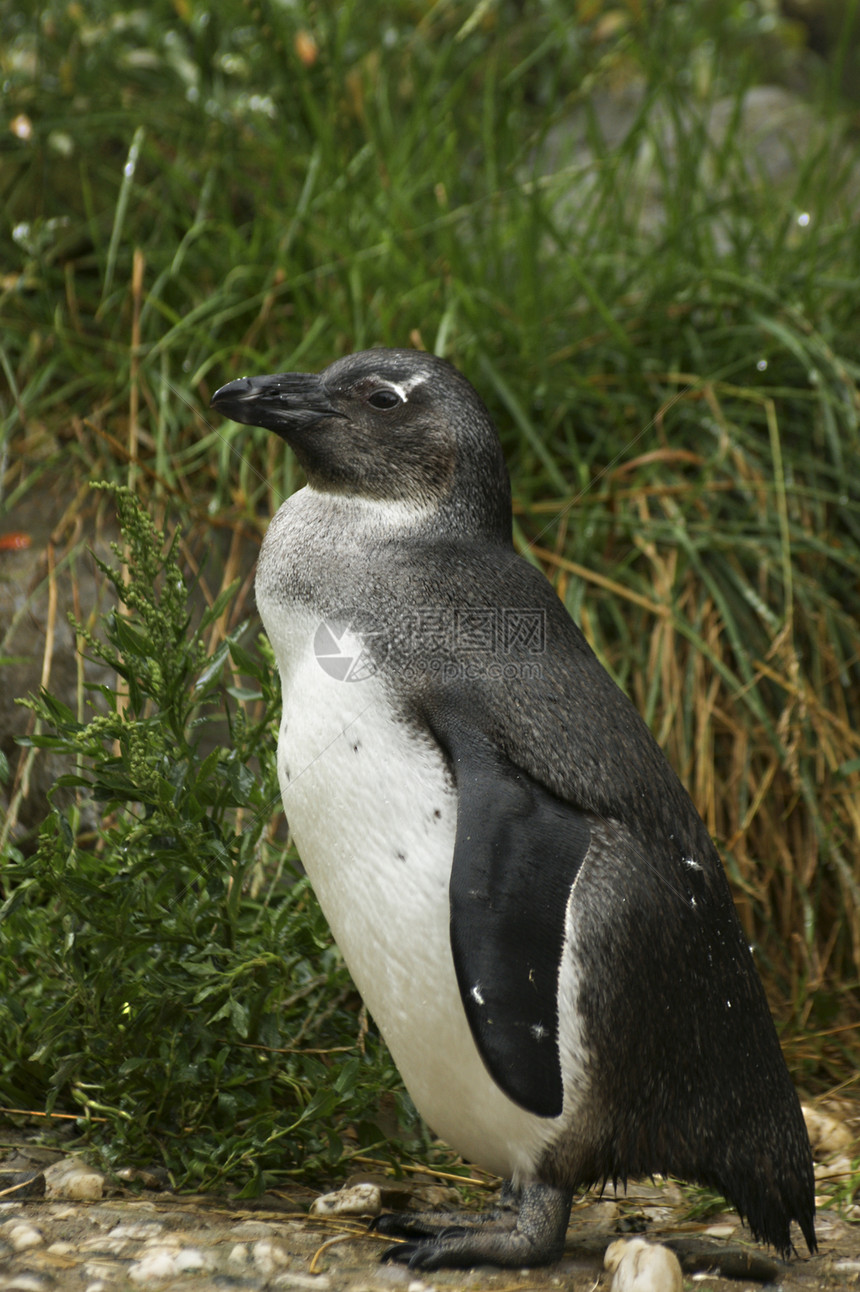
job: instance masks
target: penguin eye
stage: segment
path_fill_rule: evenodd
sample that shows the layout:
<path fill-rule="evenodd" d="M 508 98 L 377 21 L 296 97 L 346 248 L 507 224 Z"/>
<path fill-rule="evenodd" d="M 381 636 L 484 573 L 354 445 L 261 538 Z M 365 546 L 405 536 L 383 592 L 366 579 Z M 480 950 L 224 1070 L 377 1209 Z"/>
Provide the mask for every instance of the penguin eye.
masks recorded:
<path fill-rule="evenodd" d="M 383 387 L 376 390 L 367 397 L 367 402 L 376 409 L 383 410 L 387 410 L 392 409 L 402 402 L 400 398 L 396 392 L 387 387 Z"/>

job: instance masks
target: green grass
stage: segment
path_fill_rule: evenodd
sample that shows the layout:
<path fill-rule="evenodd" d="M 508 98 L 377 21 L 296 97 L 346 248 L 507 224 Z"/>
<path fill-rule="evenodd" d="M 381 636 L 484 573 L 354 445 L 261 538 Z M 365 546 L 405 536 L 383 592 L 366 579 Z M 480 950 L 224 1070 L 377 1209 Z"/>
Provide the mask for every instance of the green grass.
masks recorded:
<path fill-rule="evenodd" d="M 416 344 L 448 354 L 478 386 L 496 416 L 514 481 L 518 545 L 544 568 L 608 667 L 637 700 L 718 840 L 800 1085 L 815 1093 L 851 1080 L 857 1069 L 856 996 L 860 966 L 860 427 L 860 227 L 856 220 L 860 165 L 840 88 L 860 19 L 850 3 L 827 66 L 803 58 L 793 28 L 772 29 L 765 4 L 603 5 L 550 0 L 526 13 L 513 3 L 390 5 L 382 18 L 363 5 L 202 4 L 180 0 L 136 9 L 48 4 L 34 17 L 2 2 L 6 128 L 0 137 L 3 207 L 0 318 L 2 509 L 17 529 L 46 497 L 63 500 L 58 553 L 110 527 L 113 503 L 86 490 L 88 480 L 130 483 L 159 528 L 184 527 L 175 558 L 196 588 L 189 613 L 211 612 L 196 648 L 219 656 L 203 740 L 193 715 L 147 697 L 139 713 L 118 704 L 109 743 L 97 744 L 84 691 L 72 716 L 42 709 L 40 730 L 73 748 L 78 775 L 92 779 L 123 736 L 144 739 L 136 773 L 106 794 L 99 841 L 83 836 L 72 787 L 43 806 L 40 842 L 21 823 L 22 779 L 10 765 L 2 894 L 14 903 L 16 959 L 0 966 L 8 1049 L 0 1066 L 7 1106 L 85 1108 L 110 1151 L 163 1156 L 180 1180 L 234 1179 L 250 1187 L 283 1169 L 332 1169 L 345 1143 L 369 1143 L 373 1091 L 392 1079 L 383 1051 L 280 1059 L 277 1050 L 354 1047 L 357 1003 L 322 937 L 313 899 L 282 873 L 269 742 L 277 707 L 250 631 L 235 638 L 250 605 L 246 574 L 269 517 L 300 476 L 275 437 L 211 419 L 210 393 L 237 374 L 320 367 L 345 351 L 375 344 Z M 176 808 L 219 845 L 199 863 L 215 888 L 203 900 L 182 857 L 130 863 L 119 845 L 140 826 L 147 758 L 169 733 L 170 751 L 210 788 Z M 788 125 L 779 137 L 793 157 L 773 179 L 741 107 L 751 86 L 801 76 L 814 129 Z M 308 1032 L 292 999 L 297 975 L 341 1003 Z M 221 1099 L 219 1060 L 235 1093 L 248 1070 L 245 1025 L 270 1050 L 237 1108 Z M 150 931 L 174 884 L 189 898 L 171 952 Z M 139 949 L 126 974 L 105 913 L 128 881 L 126 940 Z M 131 1021 L 143 1057 L 132 1079 L 104 1036 Z M 173 973 L 161 1041 L 183 1062 L 147 1048 L 155 999 Z M 607 142 L 600 105 L 610 93 L 628 95 L 625 126 Z M 79 944 L 85 933 L 119 984 L 107 993 Z M 259 736 L 254 749 L 219 724 L 216 700 Z M 114 652 L 143 660 L 141 645 L 114 616 Z M 105 892 L 101 916 L 74 890 L 78 881 Z M 316 1107 L 314 1089 L 335 1080 L 343 1097 Z M 225 759 L 230 746 L 248 751 L 249 779 Z M 215 1149 L 229 1118 L 238 1126 L 231 1149 Z M 146 839 L 169 836 L 143 812 Z M 239 576 L 234 600 L 217 598 Z"/>

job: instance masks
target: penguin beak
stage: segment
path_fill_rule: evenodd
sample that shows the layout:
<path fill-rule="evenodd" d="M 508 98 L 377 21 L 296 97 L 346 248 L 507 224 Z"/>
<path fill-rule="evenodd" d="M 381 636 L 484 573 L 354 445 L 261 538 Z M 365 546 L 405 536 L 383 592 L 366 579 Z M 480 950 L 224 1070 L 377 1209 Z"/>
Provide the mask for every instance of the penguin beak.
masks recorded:
<path fill-rule="evenodd" d="M 210 406 L 236 422 L 271 430 L 288 440 L 297 431 L 304 430 L 322 419 L 346 416 L 332 405 L 325 392 L 320 378 L 317 374 L 286 373 L 255 377 L 242 377 L 219 388 L 210 400 Z"/>

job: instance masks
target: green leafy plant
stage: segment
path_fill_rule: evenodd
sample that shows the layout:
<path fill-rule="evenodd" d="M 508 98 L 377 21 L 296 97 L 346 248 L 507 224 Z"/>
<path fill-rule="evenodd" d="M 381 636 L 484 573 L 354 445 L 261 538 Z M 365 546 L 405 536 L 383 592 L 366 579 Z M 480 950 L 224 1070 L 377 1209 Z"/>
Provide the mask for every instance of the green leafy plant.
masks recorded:
<path fill-rule="evenodd" d="M 81 722 L 67 705 L 45 692 L 31 704 L 44 730 L 32 743 L 72 758 L 77 768 L 60 777 L 33 857 L 13 859 L 5 868 L 0 1010 L 7 1088 L 4 1101 L 79 1110 L 108 1164 L 158 1155 L 178 1183 L 201 1187 L 226 1178 L 252 1190 L 278 1175 L 334 1169 L 349 1146 L 373 1144 L 383 1137 L 374 1123 L 381 1093 L 399 1088 L 385 1049 L 370 1037 L 359 1046 L 358 1001 L 308 885 L 283 859 L 283 847 L 269 834 L 277 793 L 274 757 L 278 704 L 270 658 L 241 644 L 245 626 L 228 635 L 209 659 L 205 639 L 235 589 L 227 588 L 194 622 L 177 555 L 178 534 L 167 542 L 130 490 L 118 487 L 114 493 L 125 544 L 116 567 L 98 562 L 119 603 L 104 622 L 105 640 L 77 627 L 89 653 L 116 673 L 121 685 L 94 687 L 92 716 Z M 96 831 L 82 825 L 96 811 Z M 410 1123 L 408 1103 L 401 1097 L 402 1116 Z"/>

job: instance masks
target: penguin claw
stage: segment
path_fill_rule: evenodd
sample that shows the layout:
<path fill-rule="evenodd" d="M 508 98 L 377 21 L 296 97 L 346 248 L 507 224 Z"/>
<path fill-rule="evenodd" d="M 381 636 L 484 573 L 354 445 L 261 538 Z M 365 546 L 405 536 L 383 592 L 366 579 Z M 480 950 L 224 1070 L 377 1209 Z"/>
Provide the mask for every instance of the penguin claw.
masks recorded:
<path fill-rule="evenodd" d="M 413 1270 L 434 1270 L 444 1268 L 468 1268 L 484 1265 L 495 1265 L 501 1267 L 527 1267 L 548 1264 L 560 1258 L 562 1251 L 554 1246 L 542 1249 L 515 1231 L 499 1231 L 487 1230 L 481 1232 L 452 1229 L 441 1233 L 437 1237 L 397 1243 L 383 1250 L 380 1259 L 384 1262 L 395 1262 Z"/>
<path fill-rule="evenodd" d="M 376 1218 L 369 1227 L 373 1232 L 388 1237 L 396 1237 L 400 1240 L 384 1249 L 380 1255 L 380 1262 L 404 1264 L 411 1269 L 423 1268 L 428 1269 L 449 1263 L 444 1260 L 444 1251 L 454 1241 L 463 1239 L 467 1232 L 466 1226 L 446 1224 L 444 1216 L 432 1213 L 409 1215 L 387 1214 Z"/>
<path fill-rule="evenodd" d="M 434 1269 L 451 1263 L 445 1259 L 445 1251 L 439 1239 L 430 1239 L 423 1241 L 402 1241 L 385 1248 L 380 1256 L 380 1261 L 384 1263 L 392 1262 L 404 1265 L 411 1269 Z"/>
<path fill-rule="evenodd" d="M 405 1213 L 386 1213 L 370 1221 L 369 1227 L 370 1231 L 383 1236 L 409 1240 L 449 1238 L 462 1235 L 471 1230 L 495 1224 L 500 1229 L 510 1229 L 516 1225 L 516 1215 L 502 1214 L 495 1211 L 476 1214 L 433 1212 Z"/>
<path fill-rule="evenodd" d="M 488 1264 L 503 1267 L 525 1267 L 549 1264 L 562 1256 L 571 1200 L 570 1191 L 534 1183 L 525 1189 L 519 1214 L 508 1212 L 500 1217 L 491 1213 L 472 1217 L 457 1217 L 454 1223 L 444 1213 L 390 1214 L 377 1218 L 371 1228 L 384 1236 L 405 1236 L 406 1240 L 385 1248 L 380 1260 L 406 1265 L 410 1269 L 466 1268 Z"/>

